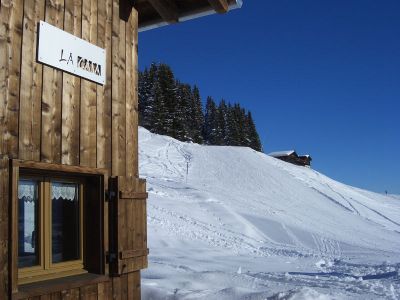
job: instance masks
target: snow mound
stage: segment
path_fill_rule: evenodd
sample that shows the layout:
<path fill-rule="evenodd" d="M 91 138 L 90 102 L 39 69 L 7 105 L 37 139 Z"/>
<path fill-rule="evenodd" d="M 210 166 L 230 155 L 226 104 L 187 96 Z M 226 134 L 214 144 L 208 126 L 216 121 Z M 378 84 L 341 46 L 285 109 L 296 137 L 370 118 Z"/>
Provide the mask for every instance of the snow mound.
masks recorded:
<path fill-rule="evenodd" d="M 369 299 L 398 299 L 400 295 L 400 201 L 394 197 L 382 195 L 352 187 L 335 181 L 312 169 L 292 165 L 244 147 L 201 146 L 197 144 L 180 142 L 169 137 L 156 135 L 140 127 L 139 135 L 140 175 L 147 179 L 149 195 L 148 206 L 149 269 L 143 272 L 142 294 L 144 299 Z"/>

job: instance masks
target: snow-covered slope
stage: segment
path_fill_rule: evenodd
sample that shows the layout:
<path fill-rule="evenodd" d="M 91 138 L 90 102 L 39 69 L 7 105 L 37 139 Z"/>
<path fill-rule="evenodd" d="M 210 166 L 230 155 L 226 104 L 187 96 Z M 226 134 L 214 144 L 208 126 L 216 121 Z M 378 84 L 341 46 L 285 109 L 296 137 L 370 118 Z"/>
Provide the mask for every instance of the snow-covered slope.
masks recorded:
<path fill-rule="evenodd" d="M 351 187 L 333 180 L 311 169 L 288 164 L 248 148 L 205 146 L 180 142 L 169 137 L 155 135 L 140 127 L 140 173 L 148 182 L 148 233 L 150 253 L 149 268 L 143 272 L 142 294 L 144 299 L 384 299 L 398 299 L 400 295 L 400 201 L 390 196 L 386 196 Z"/>

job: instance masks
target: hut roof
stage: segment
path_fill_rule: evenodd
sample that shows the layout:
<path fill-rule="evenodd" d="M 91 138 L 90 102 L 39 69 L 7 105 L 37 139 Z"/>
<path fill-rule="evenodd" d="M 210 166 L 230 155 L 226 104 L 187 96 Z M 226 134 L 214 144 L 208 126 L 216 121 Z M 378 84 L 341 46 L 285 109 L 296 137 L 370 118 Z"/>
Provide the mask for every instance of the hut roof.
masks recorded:
<path fill-rule="evenodd" d="M 288 150 L 286 151 L 282 151 L 272 152 L 268 154 L 269 156 L 274 157 L 280 157 L 289 156 L 293 154 L 295 154 L 297 157 L 297 154 L 295 150 Z"/>
<path fill-rule="evenodd" d="M 143 31 L 159 27 L 170 24 L 181 22 L 192 19 L 215 13 L 225 13 L 231 10 L 242 6 L 243 0 L 123 0 L 125 8 L 121 11 L 122 13 L 133 6 L 137 9 L 139 16 L 139 31 Z"/>

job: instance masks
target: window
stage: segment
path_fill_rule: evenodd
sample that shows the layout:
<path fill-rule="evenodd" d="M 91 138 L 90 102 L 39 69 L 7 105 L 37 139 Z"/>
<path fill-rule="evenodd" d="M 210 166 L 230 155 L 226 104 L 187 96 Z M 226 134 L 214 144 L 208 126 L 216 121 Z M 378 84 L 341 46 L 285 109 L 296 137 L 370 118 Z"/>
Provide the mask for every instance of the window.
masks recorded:
<path fill-rule="evenodd" d="M 83 244 L 84 234 L 83 230 L 84 198 L 85 181 L 81 179 L 73 178 L 32 176 L 20 174 L 18 185 L 18 253 L 19 283 L 25 283 L 69 275 L 84 273 L 83 252 Z"/>
<path fill-rule="evenodd" d="M 11 233 L 9 262 L 10 266 L 10 289 L 13 293 L 17 293 L 20 286 L 29 289 L 31 285 L 23 286 L 30 283 L 86 273 L 103 276 L 106 272 L 106 249 L 108 249 L 108 205 L 105 201 L 105 186 L 108 175 L 108 170 L 104 169 L 79 166 L 71 166 L 49 163 L 12 159 L 10 163 L 10 229 Z"/>

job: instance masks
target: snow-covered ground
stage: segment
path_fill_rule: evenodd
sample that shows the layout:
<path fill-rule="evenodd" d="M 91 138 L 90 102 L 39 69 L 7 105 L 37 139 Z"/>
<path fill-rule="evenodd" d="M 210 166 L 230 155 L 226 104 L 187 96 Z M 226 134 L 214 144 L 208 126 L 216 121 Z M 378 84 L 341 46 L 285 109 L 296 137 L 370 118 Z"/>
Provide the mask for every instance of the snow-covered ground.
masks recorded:
<path fill-rule="evenodd" d="M 149 268 L 142 273 L 142 294 L 144 299 L 350 299 L 400 299 L 400 199 L 390 195 L 386 196 L 352 187 L 333 180 L 311 169 L 288 164 L 247 148 L 206 146 L 180 142 L 168 137 L 152 134 L 140 127 L 140 176 L 147 179 L 149 192 L 148 209 Z"/>

